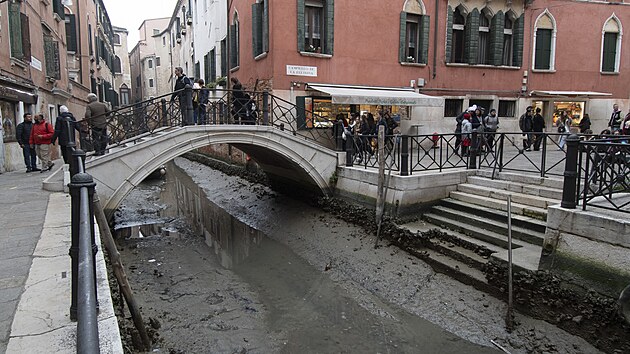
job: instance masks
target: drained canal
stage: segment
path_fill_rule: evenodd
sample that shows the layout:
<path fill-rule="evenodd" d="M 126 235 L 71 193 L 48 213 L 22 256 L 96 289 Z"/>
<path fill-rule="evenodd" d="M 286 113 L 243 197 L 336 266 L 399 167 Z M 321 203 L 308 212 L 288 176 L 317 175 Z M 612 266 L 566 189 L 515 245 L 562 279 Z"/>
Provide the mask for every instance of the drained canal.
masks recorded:
<path fill-rule="evenodd" d="M 392 247 L 372 248 L 374 237 L 315 208 L 262 187 L 184 159 L 179 158 L 167 166 L 166 180 L 146 181 L 128 196 L 115 216 L 117 240 L 128 276 L 145 320 L 156 334 L 155 350 L 170 353 L 475 353 L 497 352 L 491 340 L 518 352 L 588 349 L 589 345 L 541 321 L 523 320 L 527 333 L 506 334 L 502 328 L 503 303 L 433 271 L 430 267 Z"/>

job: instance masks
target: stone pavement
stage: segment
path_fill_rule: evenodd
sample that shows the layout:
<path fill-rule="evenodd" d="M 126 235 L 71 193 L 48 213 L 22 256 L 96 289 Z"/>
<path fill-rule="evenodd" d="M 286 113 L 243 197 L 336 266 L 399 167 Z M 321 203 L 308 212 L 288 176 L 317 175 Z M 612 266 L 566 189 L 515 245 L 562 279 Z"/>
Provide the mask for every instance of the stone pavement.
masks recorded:
<path fill-rule="evenodd" d="M 23 171 L 4 173 L 0 175 L 0 190 L 1 222 L 0 241 L 3 246 L 0 254 L 0 353 L 76 353 L 76 323 L 69 320 L 69 309 L 71 297 L 71 262 L 68 252 L 70 245 L 70 198 L 68 194 L 47 192 L 42 189 L 42 181 L 53 172 L 27 174 Z M 100 249 L 97 255 L 97 282 L 101 312 L 98 316 L 101 351 L 107 353 L 123 353 L 116 319 L 113 310 L 103 255 Z M 58 167 L 63 161 L 56 161 Z"/>

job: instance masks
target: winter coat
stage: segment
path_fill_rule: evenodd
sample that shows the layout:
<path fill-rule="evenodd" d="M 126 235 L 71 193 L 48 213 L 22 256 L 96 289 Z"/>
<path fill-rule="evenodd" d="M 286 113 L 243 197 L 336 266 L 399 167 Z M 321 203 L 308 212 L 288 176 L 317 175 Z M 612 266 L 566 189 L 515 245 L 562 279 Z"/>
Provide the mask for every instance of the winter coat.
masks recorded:
<path fill-rule="evenodd" d="M 25 121 L 17 125 L 16 130 L 16 137 L 19 144 L 21 146 L 30 145 L 29 140 L 31 132 L 33 125 L 34 125 L 32 121 L 28 122 Z"/>
<path fill-rule="evenodd" d="M 584 133 L 591 128 L 591 122 L 589 117 L 583 117 L 579 124 L 580 132 L 580 133 Z"/>
<path fill-rule="evenodd" d="M 70 129 L 78 129 L 75 117 L 70 112 L 65 112 L 57 117 L 55 124 L 54 134 L 52 138 L 53 145 L 58 138 L 59 140 L 59 145 L 63 146 L 67 146 L 70 140 L 67 124 L 70 121 Z"/>
<path fill-rule="evenodd" d="M 532 119 L 533 131 L 538 132 L 543 132 L 545 127 L 545 123 L 544 118 L 543 116 L 539 114 L 535 114 L 533 118 Z"/>
<path fill-rule="evenodd" d="M 48 145 L 52 143 L 52 138 L 54 134 L 54 130 L 49 123 L 44 121 L 41 121 L 34 124 L 30 134 L 29 143 L 31 145 Z"/>
<path fill-rule="evenodd" d="M 192 88 L 192 83 L 190 79 L 185 75 L 182 75 L 177 78 L 175 83 L 174 92 L 171 97 L 171 101 L 175 99 L 176 96 L 181 101 L 185 96 L 185 92 L 183 91 L 178 92 L 176 91 L 182 90 L 187 86 L 185 85 L 190 85 Z"/>
<path fill-rule="evenodd" d="M 484 118 L 484 124 L 488 132 L 496 132 L 498 129 L 499 123 L 499 119 L 497 115 L 493 116 L 489 115 Z"/>
<path fill-rule="evenodd" d="M 524 113 L 519 119 L 519 128 L 524 132 L 531 132 L 533 127 L 533 125 L 532 116 L 527 114 L 528 113 Z"/>
<path fill-rule="evenodd" d="M 471 135 L 473 131 L 473 128 L 472 123 L 468 120 L 464 119 L 462 122 L 462 127 L 461 131 L 462 135 L 462 139 L 468 138 L 469 140 L 471 137 Z"/>
<path fill-rule="evenodd" d="M 85 115 L 85 119 L 87 119 L 90 127 L 100 129 L 105 129 L 107 126 L 107 115 L 109 112 L 108 106 L 103 103 L 98 101 L 95 101 L 88 104 L 86 110 Z"/>

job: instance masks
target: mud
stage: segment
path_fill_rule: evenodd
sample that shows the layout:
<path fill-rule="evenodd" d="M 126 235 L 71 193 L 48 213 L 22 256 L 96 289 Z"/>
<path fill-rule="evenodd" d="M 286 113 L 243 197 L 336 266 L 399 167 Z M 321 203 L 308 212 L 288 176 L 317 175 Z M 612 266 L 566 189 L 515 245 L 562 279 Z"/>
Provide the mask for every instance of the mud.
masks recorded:
<path fill-rule="evenodd" d="M 251 248 L 250 256 L 235 267 L 226 267 L 217 247 L 209 248 L 198 232 L 189 228 L 183 218 L 164 212 L 179 201 L 162 199 L 160 183 L 146 184 L 130 193 L 116 217 L 117 225 L 149 222 L 161 222 L 171 236 L 150 236 L 140 239 L 119 240 L 124 263 L 147 323 L 151 323 L 157 350 L 170 353 L 233 352 L 415 352 L 441 337 L 447 338 L 448 345 L 440 344 L 443 352 L 463 352 L 452 345 L 468 345 L 465 340 L 484 347 L 470 346 L 480 351 L 494 350 L 493 341 L 513 353 L 551 352 L 568 353 L 598 353 L 597 349 L 580 337 L 574 336 L 547 322 L 516 313 L 517 327 L 511 334 L 504 329 L 506 306 L 504 302 L 438 273 L 422 261 L 409 255 L 390 242 L 425 242 L 421 237 L 398 234 L 392 223 L 386 223 L 383 246 L 374 250 L 374 222 L 368 211 L 328 201 L 317 207 L 284 197 L 265 187 L 184 159 L 176 159 L 176 164 L 188 174 L 213 202 L 241 221 L 268 236 L 270 240 Z M 271 248 L 287 248 L 282 254 L 296 254 L 290 261 L 302 270 L 300 279 L 292 279 L 288 276 L 262 276 L 274 273 L 289 261 L 269 259 L 266 242 L 272 242 Z M 129 318 L 122 318 L 121 323 L 130 340 L 128 346 L 132 351 L 133 344 Z M 336 303 L 318 303 L 320 291 L 331 299 L 331 294 L 343 299 Z M 352 313 L 355 323 L 365 323 L 352 329 L 339 325 Z M 323 328 L 332 329 L 332 334 L 308 340 L 311 331 L 324 333 Z M 285 298 L 274 298 L 277 294 L 296 292 L 293 304 Z M 300 312 L 300 297 L 314 304 L 305 312 Z M 343 347 L 340 343 L 348 338 L 357 346 Z M 335 215 L 354 215 L 343 220 Z M 313 320 L 298 323 L 296 318 Z M 302 282 L 312 285 L 300 289 Z M 282 290 L 269 292 L 270 287 Z"/>

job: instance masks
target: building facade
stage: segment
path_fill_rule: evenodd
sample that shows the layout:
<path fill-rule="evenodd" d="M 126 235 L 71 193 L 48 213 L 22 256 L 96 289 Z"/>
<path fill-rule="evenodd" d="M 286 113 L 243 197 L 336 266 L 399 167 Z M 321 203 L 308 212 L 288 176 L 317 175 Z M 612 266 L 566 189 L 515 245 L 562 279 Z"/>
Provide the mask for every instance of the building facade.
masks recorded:
<path fill-rule="evenodd" d="M 162 35 L 165 29 L 170 24 L 170 18 L 146 19 L 139 28 L 139 40 L 129 54 L 129 58 L 132 90 L 132 98 L 133 102 L 139 102 L 158 95 L 166 85 L 163 81 L 168 81 L 169 77 L 165 77 L 160 74 L 163 70 L 163 59 L 167 57 L 167 65 L 172 52 L 170 48 L 170 39 Z"/>
<path fill-rule="evenodd" d="M 131 75 L 128 48 L 128 32 L 126 29 L 114 26 L 113 29 L 114 32 L 113 41 L 115 56 L 113 65 L 114 77 L 114 88 L 118 93 L 118 102 L 120 106 L 130 105 L 131 101 Z"/>

